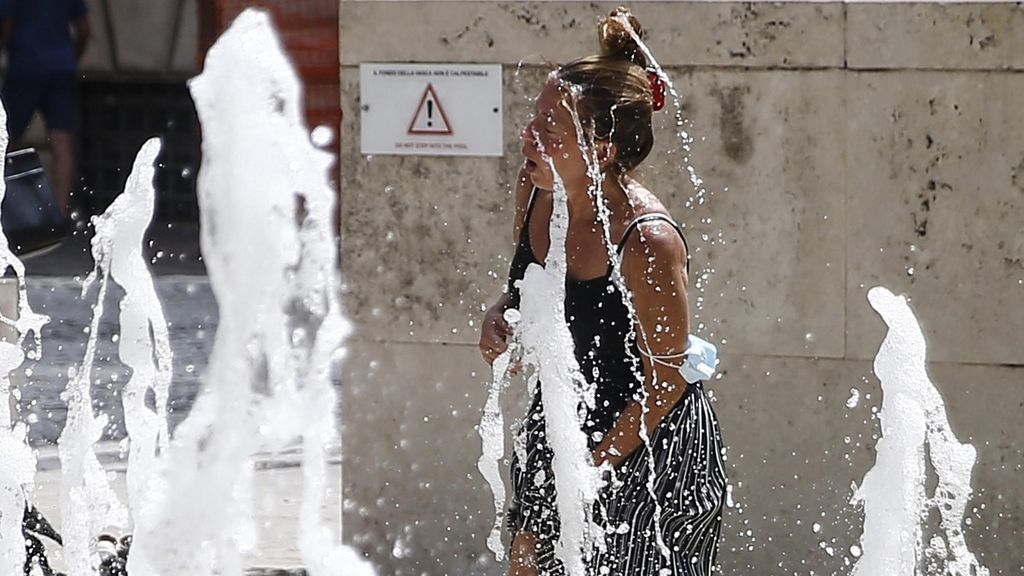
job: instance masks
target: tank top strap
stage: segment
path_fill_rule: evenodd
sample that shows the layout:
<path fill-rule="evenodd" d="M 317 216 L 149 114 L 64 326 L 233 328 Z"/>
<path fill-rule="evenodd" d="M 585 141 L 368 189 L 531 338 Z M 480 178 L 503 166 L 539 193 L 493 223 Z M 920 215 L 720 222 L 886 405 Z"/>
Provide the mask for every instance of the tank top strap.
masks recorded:
<path fill-rule="evenodd" d="M 666 222 L 672 226 L 677 232 L 682 240 L 687 253 L 685 265 L 686 272 L 689 273 L 689 264 L 691 256 L 687 241 L 681 227 L 669 215 L 662 213 L 649 213 L 637 217 L 628 225 L 617 247 L 617 255 L 621 258 L 629 238 L 639 225 L 647 222 L 659 220 Z"/>
<path fill-rule="evenodd" d="M 523 223 L 524 229 L 526 228 L 533 210 L 538 194 L 537 195 L 538 189 L 535 185 L 531 191 L 526 210 Z"/>

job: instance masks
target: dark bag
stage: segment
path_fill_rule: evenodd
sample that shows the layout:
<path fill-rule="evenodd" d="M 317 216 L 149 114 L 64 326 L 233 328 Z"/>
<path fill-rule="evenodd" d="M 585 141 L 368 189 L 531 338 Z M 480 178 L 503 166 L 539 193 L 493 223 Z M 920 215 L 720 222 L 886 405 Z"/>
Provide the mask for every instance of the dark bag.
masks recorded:
<path fill-rule="evenodd" d="M 36 151 L 33 147 L 9 153 L 5 160 L 5 175 L 6 191 L 0 211 L 0 223 L 14 254 L 26 258 L 42 254 L 59 246 L 70 229 L 70 223 L 63 215 L 59 208 Z"/>

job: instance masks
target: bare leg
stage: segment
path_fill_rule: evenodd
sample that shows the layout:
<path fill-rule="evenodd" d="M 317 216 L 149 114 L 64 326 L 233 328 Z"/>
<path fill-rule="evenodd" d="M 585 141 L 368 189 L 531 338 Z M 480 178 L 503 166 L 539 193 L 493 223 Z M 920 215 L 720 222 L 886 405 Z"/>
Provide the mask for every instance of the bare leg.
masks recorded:
<path fill-rule="evenodd" d="M 512 543 L 510 557 L 509 576 L 539 576 L 536 554 L 536 536 L 531 532 L 518 532 Z"/>
<path fill-rule="evenodd" d="M 73 136 L 71 132 L 59 130 L 51 130 L 48 135 L 53 158 L 53 165 L 52 182 L 55 199 L 62 212 L 66 216 L 70 215 L 71 207 L 70 197 L 74 176 L 74 164 L 75 166 Z"/>

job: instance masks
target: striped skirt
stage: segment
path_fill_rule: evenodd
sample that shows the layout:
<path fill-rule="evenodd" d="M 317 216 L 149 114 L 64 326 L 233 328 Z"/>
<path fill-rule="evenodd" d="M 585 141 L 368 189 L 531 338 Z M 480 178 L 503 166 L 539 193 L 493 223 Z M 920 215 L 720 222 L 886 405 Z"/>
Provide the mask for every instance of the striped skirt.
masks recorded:
<path fill-rule="evenodd" d="M 686 395 L 669 413 L 651 435 L 650 449 L 654 458 L 653 498 L 648 485 L 650 467 L 647 446 L 641 446 L 615 471 L 619 482 L 604 491 L 594 517 L 604 524 L 606 548 L 588 563 L 588 573 L 597 576 L 706 576 L 711 574 L 716 564 L 726 486 L 722 439 L 716 415 L 701 385 L 690 385 Z M 551 450 L 545 439 L 545 429 L 538 386 L 538 394 L 520 433 L 520 441 L 525 444 L 525 462 L 521 461 L 522 449 L 512 459 L 512 498 L 508 518 L 510 533 L 531 532 L 536 536 L 538 561 L 541 576 L 561 576 L 566 573 L 553 552 L 559 525 L 553 477 L 550 470 Z M 666 556 L 657 543 L 656 521 L 668 551 Z M 655 498 L 660 506 L 660 516 L 656 513 Z"/>

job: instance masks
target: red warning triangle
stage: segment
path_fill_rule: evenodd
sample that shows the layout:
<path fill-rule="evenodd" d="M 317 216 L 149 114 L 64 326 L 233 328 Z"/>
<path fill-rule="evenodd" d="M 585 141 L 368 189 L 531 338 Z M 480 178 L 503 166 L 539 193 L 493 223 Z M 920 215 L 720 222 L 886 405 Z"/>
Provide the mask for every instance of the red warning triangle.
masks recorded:
<path fill-rule="evenodd" d="M 408 130 L 409 135 L 452 135 L 453 133 L 447 118 L 432 85 L 428 83 Z"/>

